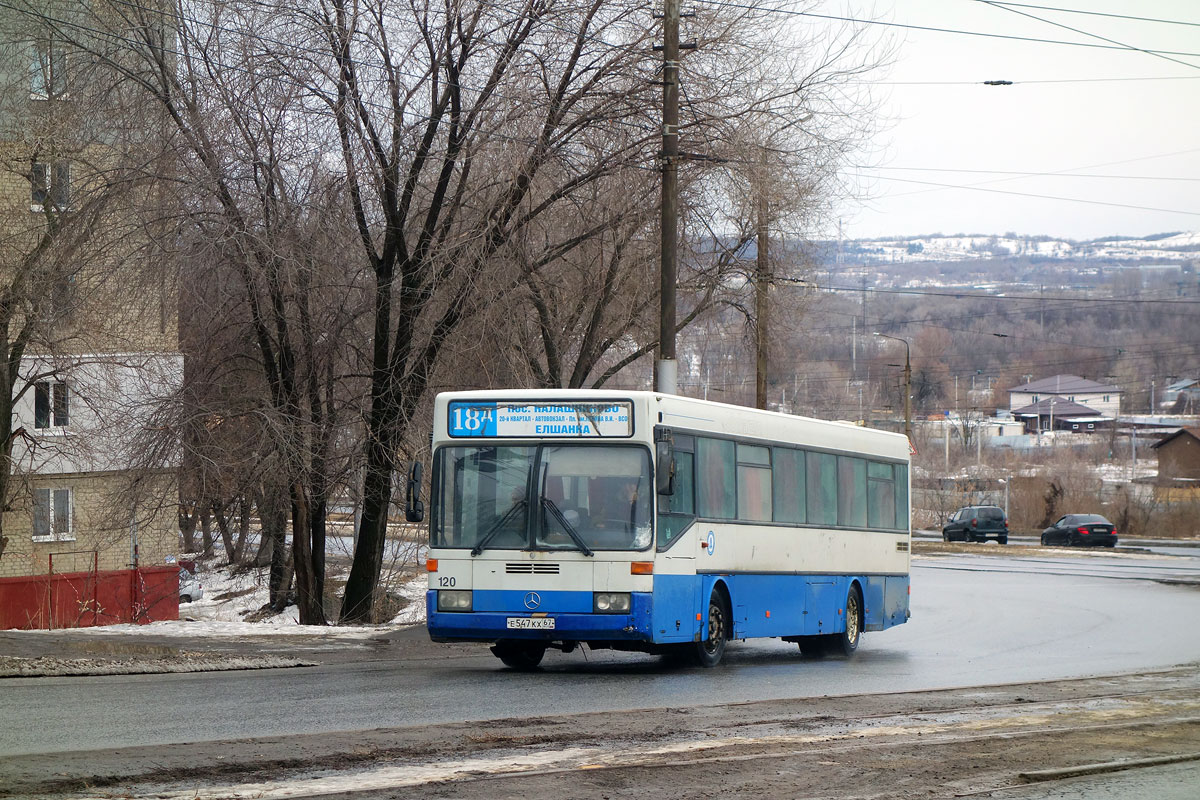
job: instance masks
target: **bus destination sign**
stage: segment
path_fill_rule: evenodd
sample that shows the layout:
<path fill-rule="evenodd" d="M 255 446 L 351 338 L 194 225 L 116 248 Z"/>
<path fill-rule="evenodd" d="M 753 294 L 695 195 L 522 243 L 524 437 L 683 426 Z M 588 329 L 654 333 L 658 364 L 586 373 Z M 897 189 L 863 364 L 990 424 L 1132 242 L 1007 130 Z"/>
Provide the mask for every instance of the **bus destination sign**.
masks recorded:
<path fill-rule="evenodd" d="M 599 438 L 630 437 L 633 432 L 632 404 L 628 401 L 564 403 L 518 403 L 453 401 L 448 406 L 448 434 L 452 437 L 525 438 L 575 438 L 588 437 Z"/>

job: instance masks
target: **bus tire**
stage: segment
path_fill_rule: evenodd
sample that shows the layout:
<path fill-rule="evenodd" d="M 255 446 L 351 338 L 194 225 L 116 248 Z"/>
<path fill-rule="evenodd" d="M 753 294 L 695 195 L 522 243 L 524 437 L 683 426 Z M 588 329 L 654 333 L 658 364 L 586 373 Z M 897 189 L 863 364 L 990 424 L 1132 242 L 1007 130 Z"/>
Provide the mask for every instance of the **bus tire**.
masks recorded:
<path fill-rule="evenodd" d="M 851 656 L 857 649 L 861 640 L 862 632 L 862 596 L 857 584 L 851 586 L 847 596 L 845 610 L 845 629 L 841 632 L 830 636 L 829 642 L 833 651 L 838 652 L 846 656 Z"/>
<path fill-rule="evenodd" d="M 501 660 L 504 665 L 515 670 L 526 671 L 534 669 L 539 665 L 543 658 L 546 650 L 546 644 L 532 642 L 502 641 L 496 643 L 491 649 L 492 653 Z"/>
<path fill-rule="evenodd" d="M 719 592 L 713 591 L 708 606 L 708 620 L 704 631 L 705 639 L 694 643 L 694 659 L 699 666 L 707 668 L 715 667 L 722 659 L 729 636 L 729 615 L 723 598 Z"/>

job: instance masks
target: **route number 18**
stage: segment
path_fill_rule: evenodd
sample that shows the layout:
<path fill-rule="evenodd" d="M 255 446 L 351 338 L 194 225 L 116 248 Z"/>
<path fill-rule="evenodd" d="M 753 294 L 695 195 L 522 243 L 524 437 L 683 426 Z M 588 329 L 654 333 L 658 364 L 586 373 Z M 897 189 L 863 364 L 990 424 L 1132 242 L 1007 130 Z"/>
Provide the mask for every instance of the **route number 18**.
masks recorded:
<path fill-rule="evenodd" d="M 494 409 L 471 406 L 453 408 L 453 430 L 458 433 L 475 434 L 481 433 L 487 424 L 494 419 Z"/>

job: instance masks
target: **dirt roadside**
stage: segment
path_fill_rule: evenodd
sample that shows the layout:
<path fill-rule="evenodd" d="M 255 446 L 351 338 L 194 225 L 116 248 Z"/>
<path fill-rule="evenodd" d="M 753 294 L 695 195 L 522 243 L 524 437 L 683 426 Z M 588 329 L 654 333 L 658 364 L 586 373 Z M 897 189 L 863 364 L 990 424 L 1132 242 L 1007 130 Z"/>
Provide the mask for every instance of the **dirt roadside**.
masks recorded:
<path fill-rule="evenodd" d="M 698 708 L 602 713 L 401 728 L 329 735 L 286 737 L 0 758 L 0 797 L 75 797 L 256 798 L 317 796 L 495 798 L 553 796 L 598 800 L 611 797 L 953 797 L 1021 784 L 1020 773 L 1105 761 L 1200 754 L 1200 666 L 1144 674 L 966 689 L 736 704 Z"/>

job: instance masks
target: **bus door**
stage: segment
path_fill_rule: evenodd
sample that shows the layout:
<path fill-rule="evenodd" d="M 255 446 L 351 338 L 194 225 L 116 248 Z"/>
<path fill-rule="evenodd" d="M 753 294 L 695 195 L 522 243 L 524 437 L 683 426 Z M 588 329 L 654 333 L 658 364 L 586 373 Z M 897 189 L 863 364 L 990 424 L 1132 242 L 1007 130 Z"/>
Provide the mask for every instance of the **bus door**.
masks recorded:
<path fill-rule="evenodd" d="M 694 457 L 691 437 L 675 437 L 674 448 L 675 474 L 672 494 L 657 494 L 656 549 L 652 626 L 656 642 L 692 642 L 700 629 L 699 617 L 701 608 L 702 580 L 696 573 L 697 557 L 701 554 L 697 543 L 699 535 L 695 517 L 693 476 Z M 707 596 L 703 605 L 707 609 Z"/>

